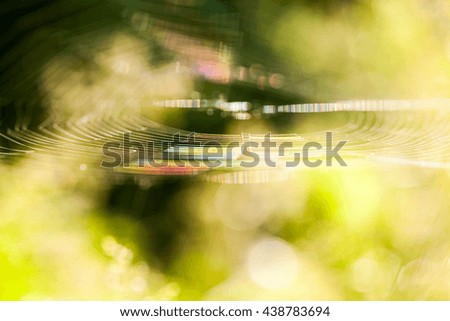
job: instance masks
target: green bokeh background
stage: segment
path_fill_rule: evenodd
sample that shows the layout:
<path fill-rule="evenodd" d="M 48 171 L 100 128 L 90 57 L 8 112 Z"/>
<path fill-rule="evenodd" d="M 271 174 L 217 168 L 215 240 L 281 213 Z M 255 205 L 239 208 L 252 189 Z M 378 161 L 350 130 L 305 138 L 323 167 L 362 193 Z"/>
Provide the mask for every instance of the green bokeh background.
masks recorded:
<path fill-rule="evenodd" d="M 80 170 L 81 159 L 62 161 L 53 155 L 15 158 L 3 157 L 0 164 L 0 299 L 7 300 L 348 300 L 450 300 L 450 222 L 449 209 L 450 173 L 448 169 L 374 163 L 356 167 L 307 169 L 298 171 L 290 179 L 261 184 L 222 185 L 195 178 L 169 179 L 123 176 L 112 179 L 93 169 Z M 343 99 L 378 98 L 419 98 L 446 97 L 450 91 L 450 7 L 448 1 L 384 1 L 295 1 L 283 0 L 235 1 L 33 1 L 26 5 L 2 4 L 1 61 L 2 131 L 14 127 L 21 115 L 12 100 L 33 99 L 24 109 L 32 128 L 49 115 L 60 119 L 89 111 L 97 100 L 110 99 L 120 102 L 132 95 L 136 100 L 197 94 L 210 99 L 222 94 L 233 100 L 276 103 L 333 101 Z M 170 22 L 187 27 L 179 32 L 193 39 L 227 44 L 231 49 L 233 66 L 257 64 L 283 75 L 293 83 L 295 90 L 272 90 L 244 84 L 221 84 L 190 77 L 179 79 L 164 67 L 173 63 L 180 53 L 165 46 L 159 33 L 143 34 L 141 17 L 166 21 L 157 31 L 173 28 Z M 157 111 L 144 108 L 144 114 L 160 122 L 200 132 L 239 133 L 243 131 L 306 132 L 339 124 L 341 116 L 273 118 L 247 122 L 183 111 Z M 116 55 L 131 53 L 131 58 L 147 66 L 160 86 L 143 94 L 138 88 L 142 77 L 126 78 L 114 74 L 109 64 Z M 52 94 L 62 100 L 62 105 L 51 106 Z M 74 87 L 84 96 L 71 95 Z M 198 20 L 189 19 L 193 11 Z"/>

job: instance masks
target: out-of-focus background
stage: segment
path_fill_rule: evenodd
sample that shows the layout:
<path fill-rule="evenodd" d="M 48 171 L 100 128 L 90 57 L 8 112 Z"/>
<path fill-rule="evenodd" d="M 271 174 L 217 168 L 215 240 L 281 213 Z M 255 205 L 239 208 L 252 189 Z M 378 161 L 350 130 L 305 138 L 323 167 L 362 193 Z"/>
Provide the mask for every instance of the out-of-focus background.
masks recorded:
<path fill-rule="evenodd" d="M 1 25 L 0 48 L 0 300 L 88 299 L 147 300 L 278 300 L 450 300 L 450 185 L 448 127 L 435 125 L 435 119 L 448 119 L 448 111 L 404 111 L 399 114 L 383 114 L 383 121 L 396 120 L 385 128 L 383 122 L 369 121 L 349 131 L 350 137 L 364 137 L 366 143 L 359 146 L 366 155 L 395 148 L 388 161 L 368 157 L 359 166 L 303 168 L 286 177 L 252 184 L 223 179 L 122 174 L 100 169 L 99 162 L 91 164 L 92 155 L 74 154 L 52 147 L 45 135 L 57 144 L 87 134 L 75 125 L 69 133 L 55 125 L 90 115 L 105 117 L 118 110 L 129 115 L 141 114 L 160 124 L 191 131 L 220 134 L 323 132 L 344 125 L 348 114 L 337 113 L 315 116 L 303 114 L 261 115 L 257 106 L 359 99 L 421 99 L 449 97 L 450 89 L 450 3 L 445 0 L 298 0 L 221 1 L 217 0 L 111 0 L 55 1 L 31 0 L 0 3 Z M 214 109 L 203 111 L 155 107 L 155 100 L 204 99 L 215 101 L 248 101 L 255 107 L 254 111 L 234 114 Z M 24 140 L 33 146 L 36 152 L 24 155 L 19 151 Z M 115 124 L 90 131 L 93 136 L 113 130 Z M 413 118 L 413 127 L 404 127 Z"/>

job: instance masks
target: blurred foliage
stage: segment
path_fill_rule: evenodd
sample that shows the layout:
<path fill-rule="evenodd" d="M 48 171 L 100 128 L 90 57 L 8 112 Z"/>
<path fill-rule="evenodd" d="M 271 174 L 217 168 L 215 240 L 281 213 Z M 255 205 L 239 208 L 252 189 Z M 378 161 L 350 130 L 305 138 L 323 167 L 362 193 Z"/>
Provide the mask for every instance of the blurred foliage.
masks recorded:
<path fill-rule="evenodd" d="M 304 169 L 287 181 L 245 185 L 221 185 L 193 178 L 169 179 L 121 176 L 108 181 L 96 171 L 81 170 L 78 159 L 62 162 L 48 155 L 11 161 L 5 158 L 0 164 L 0 300 L 68 299 L 173 300 L 283 299 L 297 300 L 450 300 L 450 221 L 449 210 L 450 170 L 407 166 L 374 164 L 364 167 Z M 19 4 L 1 5 L 2 19 L 1 95 L 16 98 L 35 98 L 29 127 L 38 125 L 51 109 L 55 118 L 84 113 L 111 103 L 126 104 L 130 96 L 138 106 L 151 99 L 193 96 L 214 97 L 222 95 L 231 99 L 275 103 L 363 98 L 414 98 L 447 96 L 450 91 L 449 35 L 450 7 L 447 0 L 316 1 L 270 0 L 251 1 L 86 1 L 32 1 L 29 6 Z M 317 117 L 265 119 L 250 123 L 222 118 L 217 114 L 208 119 L 198 114 L 143 110 L 152 119 L 190 130 L 213 132 L 265 131 L 300 132 L 322 129 L 340 120 L 338 115 L 324 121 Z M 229 45 L 232 54 L 220 54 L 219 66 L 263 66 L 267 72 L 278 72 L 297 85 L 286 91 L 241 83 L 223 83 L 181 72 L 173 74 L 178 59 L 194 64 L 197 41 L 208 44 L 202 54 L 215 57 L 220 43 Z M 4 105 L 3 127 L 14 127 L 20 114 Z M 146 19 L 152 18 L 156 27 L 146 34 Z M 187 46 L 175 46 L 183 41 L 193 47 L 191 57 Z"/>
<path fill-rule="evenodd" d="M 211 183 L 185 182 L 175 188 L 169 187 L 163 202 L 154 198 L 161 186 L 127 187 L 133 191 L 127 209 L 108 211 L 99 206 L 98 200 L 108 197 L 108 189 L 88 173 L 62 174 L 65 167 L 57 164 L 37 170 L 32 163 L 24 161 L 17 165 L 2 165 L 1 199 L 2 211 L 0 248 L 1 254 L 1 299 L 295 299 L 299 300 L 370 299 L 449 299 L 448 233 L 449 228 L 448 205 L 449 171 L 386 166 L 372 168 L 300 172 L 293 180 L 278 183 L 249 185 L 219 185 Z M 141 195 L 162 208 L 161 212 L 144 210 L 139 205 Z"/>
<path fill-rule="evenodd" d="M 371 97 L 384 98 L 400 98 L 446 96 L 450 90 L 449 86 L 450 72 L 448 45 L 448 20 L 450 13 L 449 5 L 444 1 L 381 1 L 301 1 L 289 2 L 263 1 L 257 22 L 262 34 L 268 42 L 272 43 L 276 51 L 286 60 L 288 65 L 297 65 L 306 79 L 305 88 L 312 87 L 311 95 L 320 100 L 350 99 Z M 268 19 L 274 22 L 268 24 Z"/>

